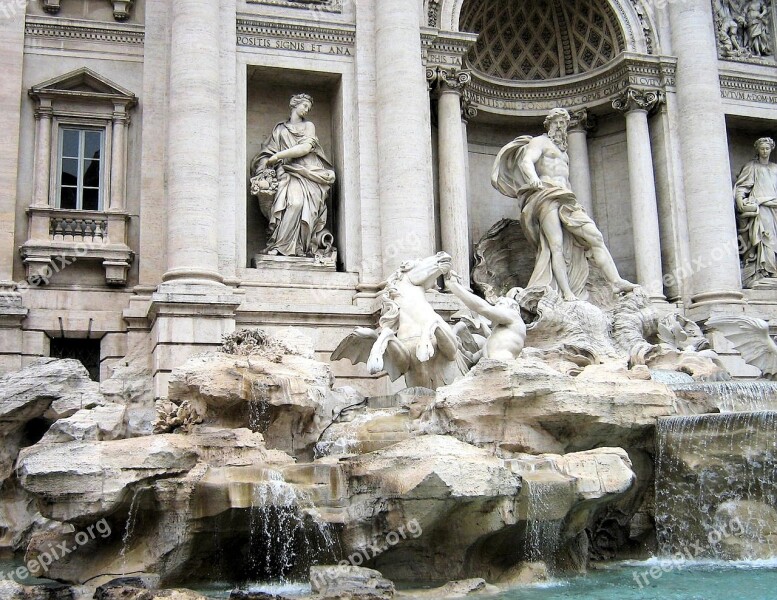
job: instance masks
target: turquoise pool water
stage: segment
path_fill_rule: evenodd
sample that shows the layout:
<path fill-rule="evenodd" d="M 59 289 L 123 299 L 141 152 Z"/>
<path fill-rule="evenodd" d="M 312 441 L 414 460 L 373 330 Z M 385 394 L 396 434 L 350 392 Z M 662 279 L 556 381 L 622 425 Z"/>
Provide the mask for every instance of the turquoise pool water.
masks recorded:
<path fill-rule="evenodd" d="M 777 561 L 758 561 L 743 563 L 708 562 L 680 563 L 653 559 L 647 561 L 612 564 L 598 569 L 585 575 L 534 586 L 521 587 L 490 597 L 494 600 L 748 600 L 777 600 Z M 310 589 L 306 586 L 293 584 L 284 586 L 255 586 L 259 589 L 292 595 L 303 594 Z M 199 590 L 214 599 L 228 598 L 229 591 L 216 586 Z M 402 596 L 412 600 L 412 593 L 406 592 Z"/>
<path fill-rule="evenodd" d="M 777 561 L 738 563 L 680 563 L 653 559 L 648 561 L 616 564 L 594 571 L 585 576 L 577 577 L 538 586 L 519 588 L 497 595 L 498 600 L 562 600 L 566 599 L 585 600 L 777 600 Z"/>

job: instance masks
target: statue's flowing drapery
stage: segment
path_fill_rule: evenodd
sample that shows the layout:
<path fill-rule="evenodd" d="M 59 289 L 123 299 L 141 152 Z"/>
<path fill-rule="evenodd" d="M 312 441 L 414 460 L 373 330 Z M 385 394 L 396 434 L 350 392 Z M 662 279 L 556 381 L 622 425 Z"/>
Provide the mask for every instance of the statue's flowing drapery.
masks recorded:
<path fill-rule="evenodd" d="M 541 222 L 550 211 L 557 211 L 564 230 L 564 253 L 570 287 L 575 295 L 585 298 L 585 286 L 588 279 L 589 269 L 586 255 L 587 245 L 581 231 L 587 225 L 595 225 L 576 198 L 571 190 L 546 184 L 541 190 L 529 187 L 520 166 L 525 154 L 527 144 L 532 140 L 532 136 L 521 136 L 503 148 L 497 157 L 492 174 L 492 185 L 504 195 L 518 199 L 521 211 L 520 221 L 526 238 L 536 250 L 535 266 L 527 288 L 548 286 L 559 289 L 551 268 L 551 250 L 541 228 Z"/>
<path fill-rule="evenodd" d="M 332 166 L 320 147 L 319 140 L 304 133 L 298 133 L 283 122 L 277 124 L 254 162 L 254 169 L 263 169 L 268 159 L 275 154 L 302 144 L 310 144 L 314 150 L 303 157 L 285 161 L 277 166 L 278 189 L 267 217 L 271 234 L 267 248 L 267 252 L 275 250 L 284 256 L 297 256 L 315 253 L 320 245 L 320 238 L 325 229 L 327 218 L 326 199 L 335 176 Z"/>
<path fill-rule="evenodd" d="M 764 165 L 755 160 L 744 165 L 735 184 L 736 191 L 745 193 L 758 207 L 758 213 L 740 213 L 739 224 L 740 243 L 742 248 L 744 286 L 748 286 L 765 277 L 777 277 L 777 164 L 771 163 Z"/>

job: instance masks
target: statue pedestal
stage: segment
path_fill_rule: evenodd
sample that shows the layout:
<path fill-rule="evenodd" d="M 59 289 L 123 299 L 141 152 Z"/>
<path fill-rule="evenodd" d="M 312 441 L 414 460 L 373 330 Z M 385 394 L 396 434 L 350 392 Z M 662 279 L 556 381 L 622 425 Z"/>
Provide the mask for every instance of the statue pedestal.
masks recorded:
<path fill-rule="evenodd" d="M 772 290 L 777 289 L 777 278 L 762 278 L 752 284 L 751 288 L 753 289 Z"/>
<path fill-rule="evenodd" d="M 337 254 L 335 250 L 331 255 L 327 256 L 311 257 L 293 257 L 278 255 L 254 254 L 252 261 L 252 267 L 259 269 L 277 269 L 290 270 L 313 271 L 336 271 L 336 264 Z"/>

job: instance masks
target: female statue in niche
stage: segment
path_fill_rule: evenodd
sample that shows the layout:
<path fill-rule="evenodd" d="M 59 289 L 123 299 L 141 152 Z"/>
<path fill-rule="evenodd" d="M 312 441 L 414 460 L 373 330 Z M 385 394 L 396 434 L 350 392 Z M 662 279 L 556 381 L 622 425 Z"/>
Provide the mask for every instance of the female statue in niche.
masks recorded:
<path fill-rule="evenodd" d="M 740 250 L 743 268 L 743 278 L 745 287 L 777 283 L 777 246 L 777 164 L 770 162 L 769 158 L 776 145 L 772 138 L 764 137 L 757 140 L 754 145 L 756 158 L 743 166 L 735 184 L 735 198 L 739 221 Z"/>
<path fill-rule="evenodd" d="M 277 124 L 251 164 L 251 192 L 259 198 L 260 206 L 269 223 L 269 241 L 264 252 L 269 255 L 311 257 L 332 252 L 332 234 L 326 230 L 327 214 L 326 201 L 331 187 L 335 180 L 335 174 L 331 164 L 321 149 L 314 124 L 305 118 L 314 104 L 310 95 L 298 94 L 290 99 L 290 116 L 288 120 Z"/>

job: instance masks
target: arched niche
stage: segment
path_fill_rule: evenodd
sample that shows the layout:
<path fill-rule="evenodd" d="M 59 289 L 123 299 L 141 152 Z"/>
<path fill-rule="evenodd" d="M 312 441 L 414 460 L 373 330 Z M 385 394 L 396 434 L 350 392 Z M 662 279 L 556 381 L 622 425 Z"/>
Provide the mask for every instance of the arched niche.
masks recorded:
<path fill-rule="evenodd" d="M 600 0 L 616 17 L 624 36 L 624 51 L 645 54 L 652 54 L 657 53 L 659 45 L 655 35 L 657 30 L 653 21 L 649 7 L 643 5 L 643 0 Z M 505 5 L 505 0 L 424 0 L 424 12 L 427 26 L 446 31 L 461 32 L 461 17 L 467 6 L 475 4 L 484 5 L 491 3 Z M 530 4 L 532 0 L 512 0 L 517 4 Z M 570 0 L 555 0 L 558 5 Z"/>

